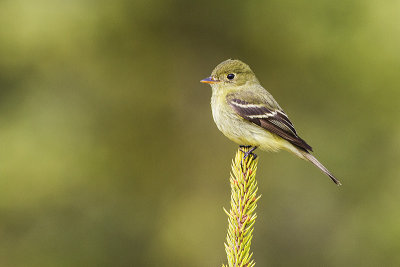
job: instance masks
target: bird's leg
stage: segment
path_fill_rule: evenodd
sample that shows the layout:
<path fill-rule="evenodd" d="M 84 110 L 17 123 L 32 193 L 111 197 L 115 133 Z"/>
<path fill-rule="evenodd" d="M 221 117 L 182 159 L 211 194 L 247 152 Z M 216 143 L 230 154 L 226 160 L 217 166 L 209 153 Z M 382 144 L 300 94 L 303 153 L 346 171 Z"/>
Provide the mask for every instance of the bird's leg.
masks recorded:
<path fill-rule="evenodd" d="M 239 148 L 241 152 L 246 153 L 246 152 L 241 149 L 245 148 L 249 148 L 252 146 L 248 145 L 239 145 Z"/>
<path fill-rule="evenodd" d="M 246 152 L 245 152 L 241 149 L 240 149 L 244 154 L 244 156 L 241 161 L 241 166 L 243 169 L 243 161 L 251 154 L 254 158 L 255 160 L 257 157 L 258 156 L 254 153 L 253 152 L 256 148 L 257 150 L 257 146 L 251 147 L 253 146 L 240 146 L 240 148 L 250 148 L 250 150 Z"/>
<path fill-rule="evenodd" d="M 256 157 L 258 156 L 254 153 L 252 152 L 257 149 L 257 146 L 251 147 L 250 145 L 251 149 L 250 150 L 246 152 L 243 158 L 244 161 L 250 154 L 253 155 L 254 159 L 258 158 Z"/>

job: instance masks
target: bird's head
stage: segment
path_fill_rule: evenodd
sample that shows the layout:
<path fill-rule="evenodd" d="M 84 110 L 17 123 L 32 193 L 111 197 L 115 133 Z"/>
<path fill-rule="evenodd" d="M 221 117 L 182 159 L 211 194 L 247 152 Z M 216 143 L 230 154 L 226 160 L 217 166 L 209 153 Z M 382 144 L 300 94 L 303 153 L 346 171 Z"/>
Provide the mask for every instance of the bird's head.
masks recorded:
<path fill-rule="evenodd" d="M 247 64 L 239 60 L 233 60 L 229 59 L 216 66 L 212 73 L 210 77 L 201 80 L 202 83 L 207 83 L 213 85 L 240 86 L 245 84 L 248 82 L 258 82 L 258 81 L 254 73 Z"/>

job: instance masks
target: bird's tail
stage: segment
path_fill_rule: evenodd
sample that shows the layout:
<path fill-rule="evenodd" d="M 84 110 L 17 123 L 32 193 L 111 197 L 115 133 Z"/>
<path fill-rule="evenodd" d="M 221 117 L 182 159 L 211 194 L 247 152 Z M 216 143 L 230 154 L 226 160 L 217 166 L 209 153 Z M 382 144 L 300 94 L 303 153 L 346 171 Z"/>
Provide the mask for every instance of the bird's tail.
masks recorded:
<path fill-rule="evenodd" d="M 337 185 L 340 186 L 341 184 L 341 182 L 333 176 L 333 174 L 324 167 L 313 155 L 306 151 L 303 151 L 302 149 L 301 153 L 306 159 L 312 163 L 317 167 L 324 173 L 329 176 L 332 181 Z"/>

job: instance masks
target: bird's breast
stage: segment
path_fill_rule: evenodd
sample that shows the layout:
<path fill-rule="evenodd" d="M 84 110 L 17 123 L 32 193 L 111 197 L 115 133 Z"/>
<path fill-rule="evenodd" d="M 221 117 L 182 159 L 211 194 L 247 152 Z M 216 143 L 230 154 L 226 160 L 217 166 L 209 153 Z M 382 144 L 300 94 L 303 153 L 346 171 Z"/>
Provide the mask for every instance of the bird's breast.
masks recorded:
<path fill-rule="evenodd" d="M 248 132 L 252 128 L 256 125 L 251 125 L 237 114 L 227 102 L 225 96 L 216 94 L 212 96 L 211 102 L 212 112 L 213 118 L 219 130 L 226 136 L 233 141 L 239 144 L 244 145 L 252 145 L 254 142 Z"/>

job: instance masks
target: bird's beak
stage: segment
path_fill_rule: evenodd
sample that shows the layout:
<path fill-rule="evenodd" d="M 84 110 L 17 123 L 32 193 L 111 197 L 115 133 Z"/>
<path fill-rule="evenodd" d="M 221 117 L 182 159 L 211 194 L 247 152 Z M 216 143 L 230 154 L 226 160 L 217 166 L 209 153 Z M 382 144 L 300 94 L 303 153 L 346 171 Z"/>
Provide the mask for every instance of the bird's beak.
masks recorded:
<path fill-rule="evenodd" d="M 209 77 L 207 78 L 206 78 L 200 81 L 202 83 L 214 84 L 220 82 L 220 81 L 213 78 L 214 77 Z"/>

